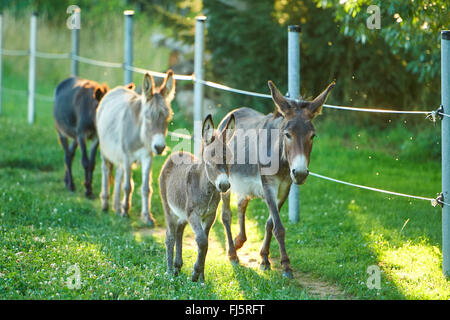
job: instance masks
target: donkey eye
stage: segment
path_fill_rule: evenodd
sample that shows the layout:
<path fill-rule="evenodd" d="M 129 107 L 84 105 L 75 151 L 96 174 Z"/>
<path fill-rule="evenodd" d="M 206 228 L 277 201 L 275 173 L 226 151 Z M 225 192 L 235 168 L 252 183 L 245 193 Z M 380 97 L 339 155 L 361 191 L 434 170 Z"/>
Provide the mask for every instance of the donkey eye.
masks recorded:
<path fill-rule="evenodd" d="M 287 139 L 291 140 L 291 135 L 287 132 L 285 132 L 284 135 L 285 135 Z"/>

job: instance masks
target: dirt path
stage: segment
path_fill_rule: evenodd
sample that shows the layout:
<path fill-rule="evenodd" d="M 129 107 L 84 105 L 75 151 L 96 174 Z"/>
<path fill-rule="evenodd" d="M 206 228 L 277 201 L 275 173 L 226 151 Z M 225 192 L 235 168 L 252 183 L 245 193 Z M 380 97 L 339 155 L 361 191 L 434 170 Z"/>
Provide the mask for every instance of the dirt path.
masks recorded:
<path fill-rule="evenodd" d="M 295 271 L 294 274 L 294 279 L 299 285 L 307 290 L 308 294 L 315 296 L 322 299 L 340 300 L 343 299 L 354 299 L 344 292 L 338 287 L 320 279 L 308 273 Z M 240 265 L 253 269 L 259 269 L 259 253 L 253 250 L 247 252 L 244 246 L 238 253 Z M 142 228 L 134 232 L 143 236 L 154 236 L 160 239 L 164 239 L 165 235 L 165 228 Z M 192 234 L 188 234 L 183 238 L 191 240 L 183 242 L 183 247 L 192 250 L 196 250 L 194 238 Z M 221 244 L 212 236 L 209 242 L 209 248 L 214 251 L 218 250 L 226 253 Z M 271 264 L 273 269 L 279 272 L 282 272 L 277 263 L 271 260 Z"/>

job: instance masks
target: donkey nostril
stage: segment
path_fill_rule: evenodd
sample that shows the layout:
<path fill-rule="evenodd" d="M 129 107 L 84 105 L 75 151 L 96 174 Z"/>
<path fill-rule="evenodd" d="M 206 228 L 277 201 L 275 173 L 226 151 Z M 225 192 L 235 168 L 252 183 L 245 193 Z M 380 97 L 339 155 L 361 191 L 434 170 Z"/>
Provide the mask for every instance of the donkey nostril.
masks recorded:
<path fill-rule="evenodd" d="M 160 154 L 164 151 L 165 147 L 165 145 L 156 145 L 155 148 L 158 154 Z"/>
<path fill-rule="evenodd" d="M 219 188 L 223 191 L 227 191 L 230 187 L 230 184 L 227 182 L 222 182 L 219 184 Z"/>

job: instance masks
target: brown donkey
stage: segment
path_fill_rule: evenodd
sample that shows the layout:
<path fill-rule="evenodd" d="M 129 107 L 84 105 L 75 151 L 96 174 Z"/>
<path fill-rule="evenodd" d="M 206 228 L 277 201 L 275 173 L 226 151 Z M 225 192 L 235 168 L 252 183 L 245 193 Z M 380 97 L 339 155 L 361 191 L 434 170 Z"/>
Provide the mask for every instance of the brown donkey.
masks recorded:
<path fill-rule="evenodd" d="M 216 216 L 216 212 L 220 199 L 220 192 L 226 192 L 230 186 L 228 178 L 228 164 L 231 160 L 232 156 L 231 150 L 226 146 L 234 134 L 235 124 L 234 118 L 232 115 L 220 133 L 215 132 L 211 114 L 204 121 L 202 131 L 202 161 L 197 160 L 191 153 L 183 152 L 178 152 L 171 154 L 164 164 L 159 177 L 160 191 L 167 225 L 165 242 L 166 246 L 167 264 L 169 272 L 173 272 L 173 251 L 176 242 L 175 275 L 179 272 L 182 266 L 182 240 L 184 228 L 188 222 L 194 231 L 198 248 L 198 254 L 192 275 L 192 281 L 204 280 L 204 267 L 208 246 L 208 235 Z"/>
<path fill-rule="evenodd" d="M 234 158 L 230 166 L 230 175 L 231 191 L 238 195 L 238 214 L 240 231 L 233 243 L 230 225 L 231 221 L 230 192 L 222 194 L 223 205 L 222 212 L 222 220 L 227 234 L 229 259 L 233 262 L 237 262 L 236 249 L 240 248 L 246 240 L 245 227 L 245 212 L 250 199 L 256 197 L 263 198 L 267 204 L 270 214 L 266 223 L 265 237 L 260 252 L 262 260 L 261 265 L 262 269 L 270 269 L 269 254 L 270 242 L 273 234 L 276 238 L 279 245 L 284 276 L 289 277 L 293 276 L 285 246 L 285 231 L 280 218 L 279 212 L 288 195 L 292 182 L 303 185 L 309 173 L 308 169 L 315 131 L 314 127 L 311 121 L 320 113 L 323 105 L 334 84 L 332 83 L 318 96 L 312 101 L 307 101 L 285 98 L 271 81 L 268 82 L 272 97 L 276 107 L 273 114 L 264 115 L 252 109 L 246 108 L 237 109 L 231 112 L 224 118 L 219 126 L 219 130 L 225 126 L 231 117 L 235 116 L 236 126 L 236 135 L 230 143 L 230 147 L 234 153 Z"/>
<path fill-rule="evenodd" d="M 64 150 L 65 156 L 65 170 L 64 181 L 67 188 L 71 191 L 75 190 L 72 174 L 72 162 L 77 146 L 80 145 L 82 156 L 81 160 L 85 171 L 85 193 L 87 197 L 92 197 L 92 180 L 95 163 L 96 152 L 98 147 L 98 140 L 95 125 L 95 116 L 97 107 L 99 102 L 109 89 L 105 83 L 101 85 L 94 81 L 74 77 L 70 77 L 59 83 L 55 91 L 54 98 L 54 106 L 53 113 L 59 141 Z M 86 139 L 92 140 L 89 157 L 86 148 Z M 74 140 L 69 148 L 68 142 L 69 138 Z"/>

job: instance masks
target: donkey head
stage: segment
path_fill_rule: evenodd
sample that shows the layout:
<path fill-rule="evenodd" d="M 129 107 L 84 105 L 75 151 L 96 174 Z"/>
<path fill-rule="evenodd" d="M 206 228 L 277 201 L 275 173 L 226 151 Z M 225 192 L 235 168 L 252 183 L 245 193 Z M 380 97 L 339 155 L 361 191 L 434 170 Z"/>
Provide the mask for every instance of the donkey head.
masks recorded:
<path fill-rule="evenodd" d="M 141 119 L 142 121 L 141 138 L 147 148 L 152 150 L 155 154 L 161 154 L 165 148 L 165 137 L 167 130 L 168 123 L 172 116 L 172 111 L 170 106 L 175 94 L 175 80 L 173 76 L 173 71 L 169 70 L 165 78 L 160 86 L 156 86 L 153 77 L 147 72 L 144 77 L 142 95 L 141 93 L 142 101 Z"/>
<path fill-rule="evenodd" d="M 228 164 L 232 161 L 233 154 L 228 145 L 235 132 L 235 120 L 234 115 L 231 116 L 223 130 L 221 132 L 217 132 L 214 128 L 214 124 L 211 115 L 208 115 L 203 123 L 202 132 L 202 155 L 208 180 L 214 185 L 219 192 L 225 192 L 230 188 L 229 175 L 229 169 Z"/>
<path fill-rule="evenodd" d="M 311 121 L 322 111 L 322 107 L 335 83 L 333 82 L 319 95 L 313 101 L 307 101 L 285 98 L 270 80 L 268 84 L 271 91 L 272 98 L 276 105 L 275 116 L 281 116 L 283 119 L 280 128 L 280 144 L 283 148 L 281 152 L 284 157 L 288 162 L 292 181 L 297 184 L 303 184 L 309 173 L 308 167 L 310 162 L 310 156 L 315 135 L 315 129 Z"/>

